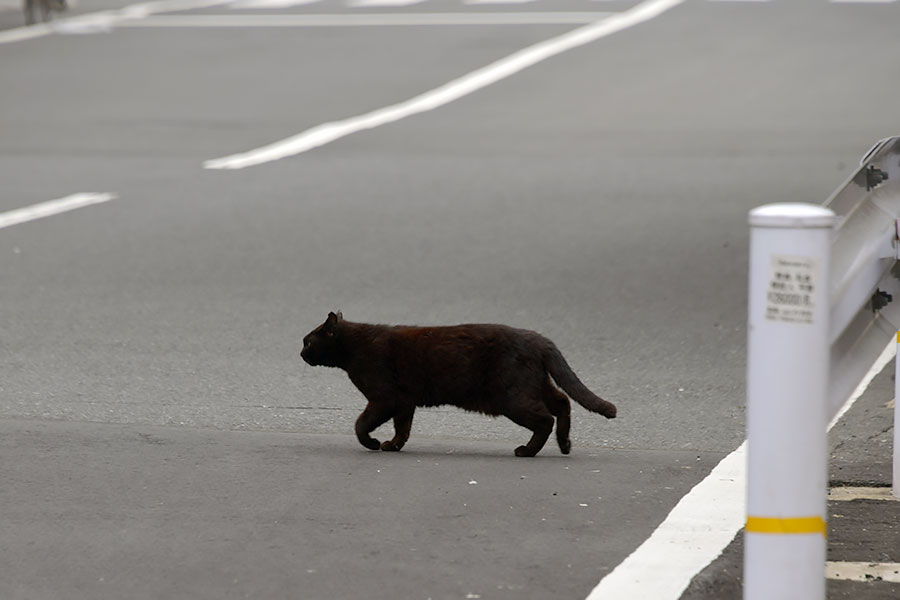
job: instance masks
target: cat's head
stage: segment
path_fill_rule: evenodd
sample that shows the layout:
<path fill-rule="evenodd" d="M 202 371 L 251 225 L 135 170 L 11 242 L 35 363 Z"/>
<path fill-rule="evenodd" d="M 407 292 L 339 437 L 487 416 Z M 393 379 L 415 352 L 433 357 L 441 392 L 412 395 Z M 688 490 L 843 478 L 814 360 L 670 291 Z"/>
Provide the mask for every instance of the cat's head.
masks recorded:
<path fill-rule="evenodd" d="M 304 337 L 301 355 L 304 361 L 313 366 L 339 366 L 342 354 L 342 344 L 341 327 L 343 323 L 343 318 L 341 312 L 330 312 L 326 321 Z"/>

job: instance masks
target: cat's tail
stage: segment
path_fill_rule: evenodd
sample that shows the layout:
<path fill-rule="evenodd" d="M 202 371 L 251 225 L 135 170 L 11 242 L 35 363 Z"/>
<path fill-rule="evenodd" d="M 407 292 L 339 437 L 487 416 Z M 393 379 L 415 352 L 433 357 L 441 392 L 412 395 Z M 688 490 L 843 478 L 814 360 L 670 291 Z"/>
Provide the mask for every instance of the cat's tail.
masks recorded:
<path fill-rule="evenodd" d="M 615 418 L 617 411 L 616 406 L 591 392 L 579 379 L 568 364 L 556 346 L 548 340 L 543 353 L 543 365 L 556 383 L 573 399 L 588 410 L 598 413 L 610 419 Z"/>

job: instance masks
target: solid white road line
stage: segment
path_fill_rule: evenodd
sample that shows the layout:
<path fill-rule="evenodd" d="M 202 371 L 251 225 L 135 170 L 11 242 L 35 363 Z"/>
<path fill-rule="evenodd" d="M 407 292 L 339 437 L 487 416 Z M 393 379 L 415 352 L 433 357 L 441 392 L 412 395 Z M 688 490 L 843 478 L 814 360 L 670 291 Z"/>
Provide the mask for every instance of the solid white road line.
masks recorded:
<path fill-rule="evenodd" d="M 685 496 L 681 500 L 649 538 L 601 581 L 588 596 L 588 600 L 631 600 L 637 598 L 652 598 L 656 600 L 678 600 L 693 577 L 719 555 L 744 525 L 746 514 L 746 441 L 714 467 L 711 473 Z M 829 430 L 865 391 L 872 380 L 894 357 L 898 344 L 892 339 L 835 418 L 828 426 Z"/>
<path fill-rule="evenodd" d="M 708 476 L 683 497 L 662 523 L 642 545 L 599 582 L 590 594 L 587 600 L 631 600 L 639 598 L 658 600 L 677 600 L 696 574 L 714 560 L 731 541 L 745 520 L 745 487 L 746 441 L 716 466 Z"/>
<path fill-rule="evenodd" d="M 116 198 L 116 194 L 106 193 L 77 193 L 65 197 L 22 208 L 0 213 L 0 229 L 50 216 L 92 205 L 107 202 Z"/>
<path fill-rule="evenodd" d="M 835 425 L 853 405 L 858 398 L 863 394 L 865 390 L 877 374 L 881 372 L 886 365 L 896 357 L 897 345 L 896 340 L 892 340 L 879 356 L 873 365 L 864 377 L 854 392 L 828 424 L 829 432 Z"/>
<path fill-rule="evenodd" d="M 436 109 L 514 74 L 558 54 L 597 40 L 647 21 L 682 3 L 685 0 L 647 0 L 626 11 L 609 16 L 597 22 L 529 47 L 411 99 L 361 115 L 338 121 L 323 124 L 296 135 L 253 150 L 206 161 L 203 166 L 208 169 L 240 169 L 265 163 L 296 155 L 355 133 L 397 121 L 413 115 Z"/>

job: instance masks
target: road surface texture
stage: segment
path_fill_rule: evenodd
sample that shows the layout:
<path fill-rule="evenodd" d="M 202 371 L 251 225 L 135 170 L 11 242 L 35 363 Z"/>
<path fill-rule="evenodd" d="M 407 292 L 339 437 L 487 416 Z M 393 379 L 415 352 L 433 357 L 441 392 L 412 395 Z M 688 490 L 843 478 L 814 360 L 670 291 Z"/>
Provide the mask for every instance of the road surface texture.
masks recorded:
<path fill-rule="evenodd" d="M 117 0 L 83 0 L 51 26 L 23 28 L 20 10 L 0 5 L 0 215 L 78 194 L 101 194 L 102 203 L 0 228 L 0 598 L 300 597 L 584 598 L 661 524 L 675 504 L 743 441 L 748 210 L 771 201 L 821 202 L 848 176 L 872 142 L 900 131 L 892 101 L 900 91 L 900 3 L 835 3 L 822 0 L 751 2 L 688 0 L 649 16 L 639 11 L 655 1 L 415 2 L 223 2 L 184 0 L 127 5 Z M 398 454 L 368 453 L 351 434 L 364 401 L 342 373 L 300 362 L 300 340 L 333 309 L 356 321 L 427 324 L 501 322 L 538 331 L 555 341 L 585 384 L 620 408 L 612 422 L 574 406 L 571 457 L 548 445 L 534 461 L 511 456 L 528 434 L 511 423 L 444 408 L 417 412 L 409 444 Z M 207 168 L 310 130 L 331 122 L 351 128 L 343 135 L 295 154 L 238 169 Z M 838 425 L 835 460 L 880 464 L 876 438 Z M 433 89 L 457 95 L 410 113 L 411 101 Z M 881 528 L 891 509 L 881 502 L 862 517 L 874 525 Z M 506 72 L 524 49 L 540 59 Z M 592 31 L 591 41 L 572 41 L 578 27 Z"/>

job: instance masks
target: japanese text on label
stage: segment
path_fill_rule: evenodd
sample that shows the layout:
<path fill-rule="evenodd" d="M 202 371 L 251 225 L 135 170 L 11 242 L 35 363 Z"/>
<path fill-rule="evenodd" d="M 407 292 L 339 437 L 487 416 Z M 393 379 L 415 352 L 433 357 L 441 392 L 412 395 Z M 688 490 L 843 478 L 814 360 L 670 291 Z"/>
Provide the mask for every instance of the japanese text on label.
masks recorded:
<path fill-rule="evenodd" d="M 772 255 L 767 291 L 766 318 L 770 320 L 801 324 L 812 324 L 814 319 L 814 292 L 817 285 L 817 260 L 812 257 L 781 255 Z"/>

